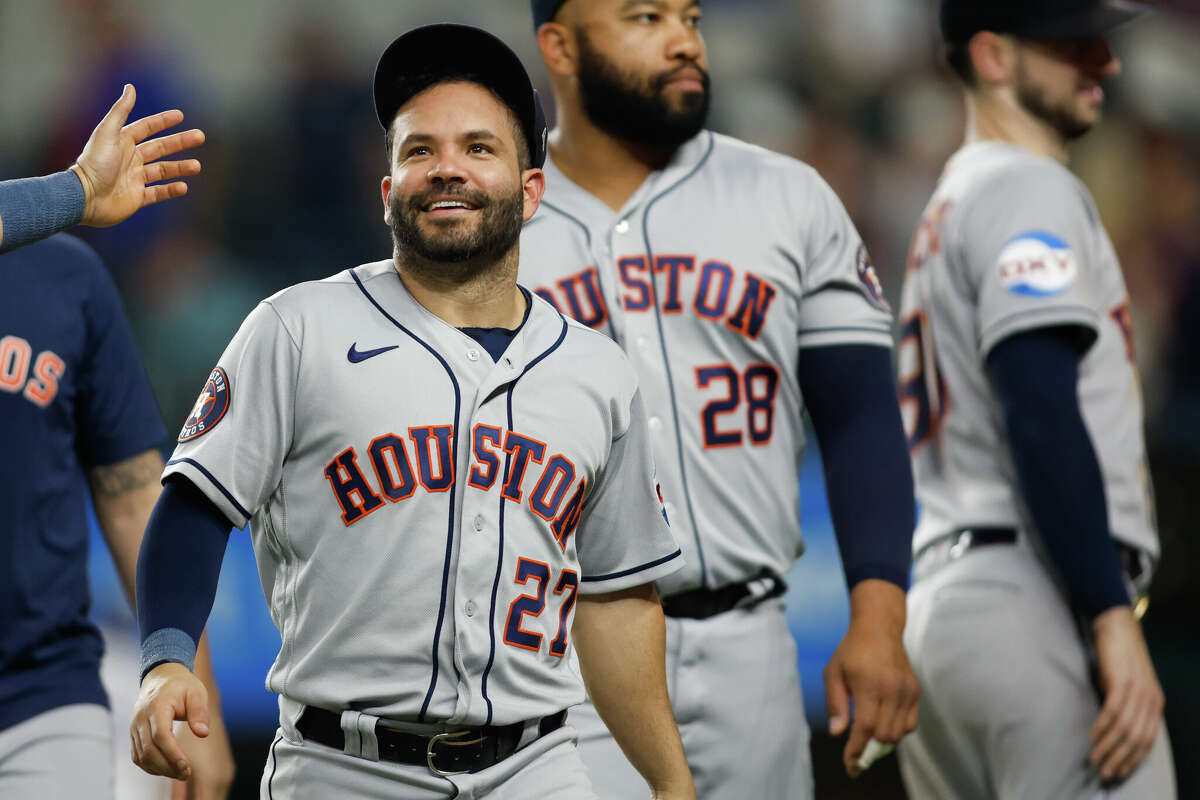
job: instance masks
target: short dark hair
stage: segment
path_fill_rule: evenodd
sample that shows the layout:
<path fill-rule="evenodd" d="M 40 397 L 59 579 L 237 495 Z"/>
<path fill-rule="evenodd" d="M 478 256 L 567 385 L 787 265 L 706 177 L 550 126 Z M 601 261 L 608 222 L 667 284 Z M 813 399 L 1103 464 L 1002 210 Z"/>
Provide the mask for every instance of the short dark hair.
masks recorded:
<path fill-rule="evenodd" d="M 949 41 L 945 43 L 943 54 L 944 60 L 952 71 L 967 88 L 975 88 L 978 84 L 978 78 L 971 60 L 968 41 Z"/>
<path fill-rule="evenodd" d="M 410 98 L 429 89 L 446 83 L 467 82 L 476 84 L 489 91 L 507 110 L 517 150 L 519 168 L 523 171 L 529 169 L 531 162 L 529 146 L 517 112 L 506 103 L 482 78 L 479 74 L 469 71 L 449 74 L 443 71 L 429 71 L 414 74 L 401 79 L 398 83 Z M 393 134 L 391 120 L 385 129 L 385 148 L 389 167 L 392 161 Z"/>

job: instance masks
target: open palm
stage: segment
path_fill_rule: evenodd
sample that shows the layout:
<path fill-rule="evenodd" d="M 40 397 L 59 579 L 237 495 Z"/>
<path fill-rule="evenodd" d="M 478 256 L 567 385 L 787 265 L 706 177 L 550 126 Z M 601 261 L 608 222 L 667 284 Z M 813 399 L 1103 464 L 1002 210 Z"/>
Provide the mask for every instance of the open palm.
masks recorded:
<path fill-rule="evenodd" d="M 97 227 L 107 227 L 122 221 L 144 206 L 187 193 L 187 184 L 178 179 L 199 173 L 202 165 L 195 159 L 164 161 L 160 159 L 200 145 L 206 140 L 202 130 L 194 129 L 153 139 L 149 138 L 182 122 L 184 115 L 180 110 L 168 110 L 125 124 L 136 100 L 136 90 L 127 83 L 121 96 L 96 127 L 72 169 L 83 185 L 86 201 L 82 224 Z"/>

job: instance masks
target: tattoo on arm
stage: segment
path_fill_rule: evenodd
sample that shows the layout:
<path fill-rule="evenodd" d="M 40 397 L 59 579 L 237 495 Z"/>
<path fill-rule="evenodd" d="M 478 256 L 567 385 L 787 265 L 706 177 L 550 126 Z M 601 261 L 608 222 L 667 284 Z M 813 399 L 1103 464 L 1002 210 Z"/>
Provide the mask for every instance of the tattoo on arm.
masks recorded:
<path fill-rule="evenodd" d="M 150 450 L 114 464 L 92 468 L 87 474 L 94 498 L 113 499 L 123 494 L 158 482 L 163 468 L 162 458 L 157 450 Z"/>

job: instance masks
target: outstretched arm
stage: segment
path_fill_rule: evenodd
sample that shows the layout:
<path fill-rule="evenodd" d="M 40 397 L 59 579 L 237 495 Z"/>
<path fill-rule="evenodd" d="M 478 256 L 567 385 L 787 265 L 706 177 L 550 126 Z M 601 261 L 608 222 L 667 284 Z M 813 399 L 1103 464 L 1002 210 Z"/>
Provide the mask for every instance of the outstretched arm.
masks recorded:
<path fill-rule="evenodd" d="M 98 519 L 131 607 L 135 607 L 135 577 L 139 552 L 151 513 L 162 491 L 158 480 L 164 463 L 157 450 L 149 450 L 118 463 L 90 468 L 88 475 Z M 206 636 L 201 638 L 196 661 L 196 670 L 208 699 L 211 716 L 205 742 L 189 736 L 185 738 L 184 751 L 194 766 L 188 788 L 189 797 L 216 800 L 226 797 L 234 776 L 234 760 L 219 710 L 219 694 L 213 673 Z"/>
<path fill-rule="evenodd" d="M 695 798 L 695 791 L 667 694 L 665 671 L 665 630 L 662 609 L 652 583 L 606 594 L 580 596 L 573 626 L 573 635 L 584 679 L 591 700 L 627 758 L 650 785 L 654 798 L 665 800 Z"/>
<path fill-rule="evenodd" d="M 31 178 L 0 182 L 0 253 L 37 241 L 79 223 L 99 228 L 118 224 L 144 206 L 186 194 L 187 184 L 178 179 L 200 173 L 201 165 L 197 159 L 161 160 L 204 143 L 204 132 L 194 129 L 153 139 L 149 138 L 183 121 L 182 111 L 168 110 L 125 124 L 137 98 L 133 85 L 125 85 L 122 95 L 97 125 L 76 162 L 67 171 L 42 178 Z"/>

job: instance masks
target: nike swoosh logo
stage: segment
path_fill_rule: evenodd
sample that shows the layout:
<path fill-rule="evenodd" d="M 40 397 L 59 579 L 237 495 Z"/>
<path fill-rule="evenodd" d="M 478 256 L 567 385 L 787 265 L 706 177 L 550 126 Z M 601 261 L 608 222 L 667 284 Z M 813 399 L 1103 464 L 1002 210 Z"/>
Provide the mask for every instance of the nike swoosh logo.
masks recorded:
<path fill-rule="evenodd" d="M 356 348 L 356 342 L 352 344 L 347 353 L 347 357 L 350 363 L 359 363 L 375 356 L 391 350 L 397 349 L 399 345 L 388 346 L 366 351 L 358 351 Z"/>

